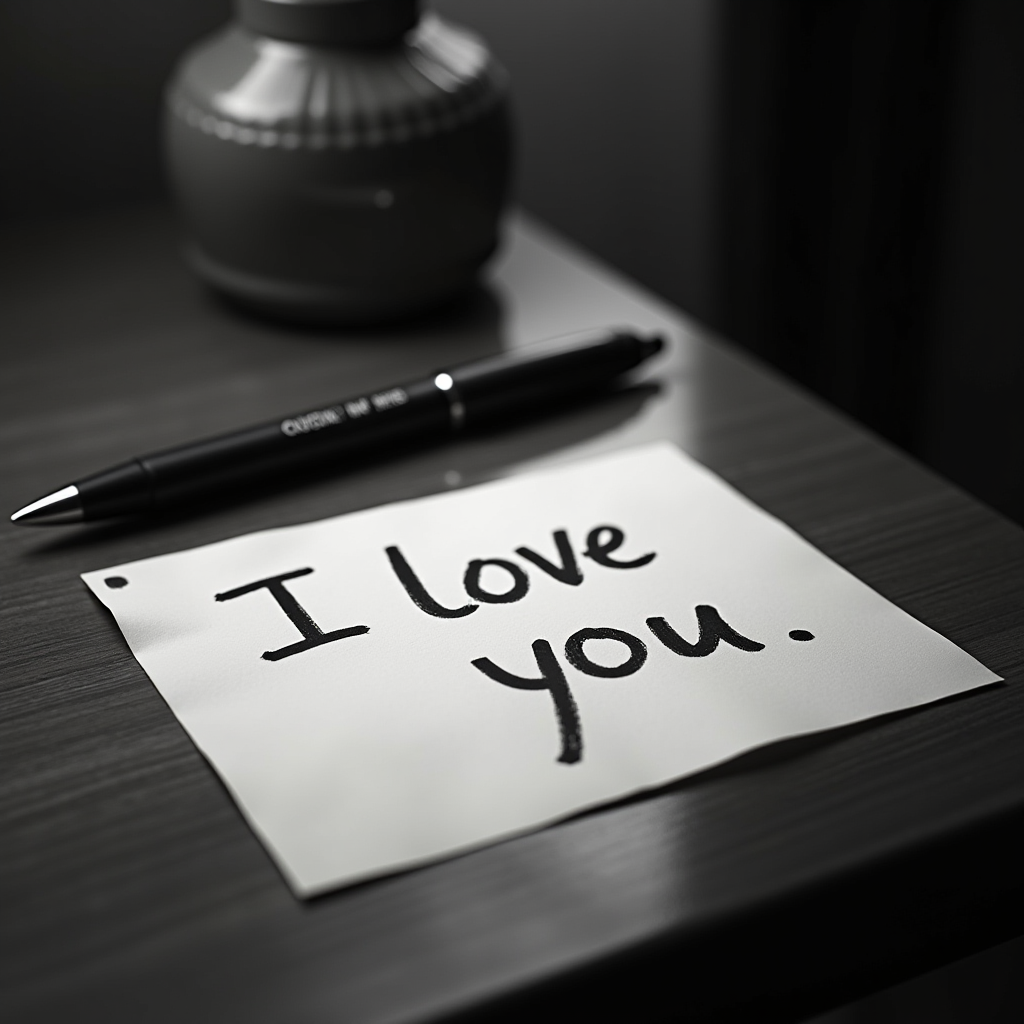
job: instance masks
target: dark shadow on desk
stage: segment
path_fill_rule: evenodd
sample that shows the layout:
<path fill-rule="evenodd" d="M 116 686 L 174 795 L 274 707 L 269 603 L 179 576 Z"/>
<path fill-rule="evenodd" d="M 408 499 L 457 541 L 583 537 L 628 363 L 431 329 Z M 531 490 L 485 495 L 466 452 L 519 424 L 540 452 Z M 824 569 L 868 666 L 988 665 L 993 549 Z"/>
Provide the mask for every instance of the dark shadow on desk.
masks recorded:
<path fill-rule="evenodd" d="M 501 296 L 497 291 L 481 283 L 418 314 L 378 323 L 344 324 L 325 322 L 301 322 L 261 314 L 194 280 L 194 287 L 203 297 L 210 314 L 219 319 L 228 318 L 244 329 L 271 335 L 286 343 L 293 340 L 304 345 L 321 343 L 327 349 L 362 349 L 369 346 L 397 360 L 398 372 L 405 375 L 417 372 L 416 352 L 430 354 L 430 369 L 435 370 L 497 354 L 507 348 L 504 329 L 505 313 Z M 398 383 L 394 379 L 381 383 Z"/>
<path fill-rule="evenodd" d="M 295 319 L 252 307 L 197 280 L 211 305 L 251 324 L 276 327 L 284 331 L 314 338 L 319 337 L 332 342 L 343 342 L 356 336 L 388 343 L 412 329 L 417 336 L 432 339 L 441 334 L 475 332 L 482 326 L 489 328 L 500 326 L 502 309 L 500 297 L 490 288 L 479 282 L 465 290 L 446 296 L 425 308 L 378 322 L 337 323 L 327 319 Z M 476 358 L 502 349 L 500 342 L 485 346 L 468 358 Z M 499 341 L 492 330 L 480 334 L 480 341 Z"/>

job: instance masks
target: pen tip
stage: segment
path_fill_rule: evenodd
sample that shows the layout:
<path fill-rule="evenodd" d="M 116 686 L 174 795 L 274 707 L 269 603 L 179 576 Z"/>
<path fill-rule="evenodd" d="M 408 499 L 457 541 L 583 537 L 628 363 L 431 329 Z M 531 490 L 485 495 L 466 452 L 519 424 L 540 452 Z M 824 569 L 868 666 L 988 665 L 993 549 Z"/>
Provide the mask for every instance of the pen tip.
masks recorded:
<path fill-rule="evenodd" d="M 84 518 L 81 498 L 77 487 L 72 484 L 21 508 L 10 516 L 11 522 L 23 525 L 58 525 L 79 522 Z"/>

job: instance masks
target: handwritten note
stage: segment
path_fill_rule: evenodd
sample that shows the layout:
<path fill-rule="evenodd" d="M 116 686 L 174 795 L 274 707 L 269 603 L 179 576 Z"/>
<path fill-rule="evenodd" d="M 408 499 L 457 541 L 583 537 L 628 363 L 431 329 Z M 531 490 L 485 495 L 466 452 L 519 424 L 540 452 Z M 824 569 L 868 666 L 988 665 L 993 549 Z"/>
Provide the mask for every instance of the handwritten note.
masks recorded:
<path fill-rule="evenodd" d="M 699 770 L 761 744 L 932 701 L 1000 678 L 944 638 L 900 610 L 672 446 L 658 444 L 473 488 L 294 527 L 272 530 L 82 575 L 85 582 L 114 615 L 133 652 L 179 720 L 221 777 L 297 894 L 309 895 L 487 843 Z"/>

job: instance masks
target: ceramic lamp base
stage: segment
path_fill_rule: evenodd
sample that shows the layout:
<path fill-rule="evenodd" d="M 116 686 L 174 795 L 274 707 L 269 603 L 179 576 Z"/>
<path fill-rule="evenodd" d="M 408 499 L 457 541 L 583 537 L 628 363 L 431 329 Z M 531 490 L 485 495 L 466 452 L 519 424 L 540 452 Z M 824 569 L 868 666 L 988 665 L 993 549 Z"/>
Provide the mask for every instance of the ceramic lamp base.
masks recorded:
<path fill-rule="evenodd" d="M 186 261 L 195 274 L 215 291 L 243 308 L 268 317 L 300 323 L 345 326 L 357 326 L 395 321 L 431 310 L 454 300 L 478 284 L 478 269 L 495 247 L 463 266 L 432 274 L 412 283 L 407 280 L 391 285 L 369 287 L 364 284 L 350 286 L 315 284 L 270 278 L 229 266 L 213 258 L 197 245 L 189 244 L 184 251 Z"/>

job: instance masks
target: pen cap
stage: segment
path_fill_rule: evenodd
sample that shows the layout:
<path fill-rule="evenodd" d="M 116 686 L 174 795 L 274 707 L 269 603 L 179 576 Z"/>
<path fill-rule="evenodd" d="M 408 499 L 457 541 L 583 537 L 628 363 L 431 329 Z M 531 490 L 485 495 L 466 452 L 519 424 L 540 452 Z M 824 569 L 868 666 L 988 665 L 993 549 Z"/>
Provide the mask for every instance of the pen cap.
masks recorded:
<path fill-rule="evenodd" d="M 394 42 L 415 25 L 419 17 L 419 0 L 236 0 L 235 5 L 240 23 L 258 34 L 288 41 L 316 45 L 353 46 L 379 46 Z"/>
<path fill-rule="evenodd" d="M 628 329 L 615 328 L 601 331 L 586 331 L 508 353 L 452 368 L 450 374 L 465 409 L 466 423 L 475 425 L 520 412 L 556 412 L 562 402 L 612 383 L 618 376 L 632 369 L 662 347 L 661 339 L 643 337 Z"/>

